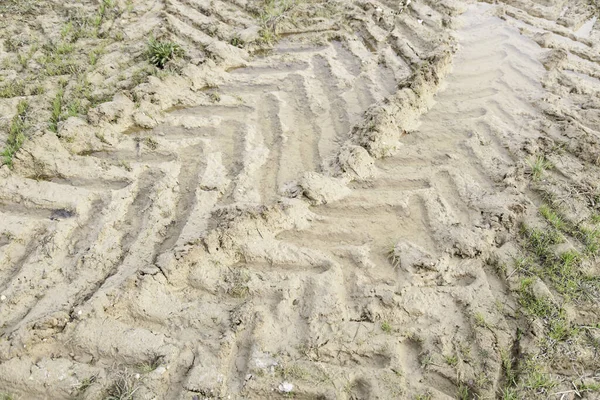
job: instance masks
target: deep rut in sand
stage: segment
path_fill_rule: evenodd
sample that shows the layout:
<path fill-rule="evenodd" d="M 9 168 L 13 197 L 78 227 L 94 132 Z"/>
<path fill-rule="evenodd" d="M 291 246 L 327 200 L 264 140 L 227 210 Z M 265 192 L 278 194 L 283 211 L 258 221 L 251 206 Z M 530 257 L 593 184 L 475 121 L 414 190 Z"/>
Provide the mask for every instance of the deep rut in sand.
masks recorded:
<path fill-rule="evenodd" d="M 522 0 L 500 5 L 443 1 L 333 3 L 336 18 L 325 18 L 326 6 L 299 15 L 314 22 L 298 30 L 284 24 L 277 46 L 248 60 L 248 53 L 235 45 L 238 31 L 254 30 L 258 12 L 251 3 L 232 1 L 168 0 L 159 3 L 166 29 L 197 64 L 223 67 L 227 72 L 153 82 L 135 93 L 154 100 L 180 89 L 180 104 L 167 110 L 146 129 L 129 127 L 94 150 L 70 154 L 55 135 L 45 135 L 21 152 L 23 177 L 4 173 L 0 190 L 0 263 L 0 390 L 40 398 L 105 398 L 107 389 L 124 380 L 135 386 L 138 398 L 184 399 L 221 398 L 391 399 L 396 398 L 495 398 L 515 386 L 507 374 L 523 334 L 515 291 L 516 269 L 503 278 L 495 269 L 519 244 L 518 221 L 533 221 L 546 192 L 590 186 L 587 178 L 574 178 L 568 169 L 589 168 L 591 178 L 598 176 L 598 167 L 585 164 L 598 157 L 597 89 L 600 59 L 586 29 L 575 32 L 569 11 Z M 563 132 L 579 139 L 562 145 L 568 152 L 537 186 L 524 184 L 526 158 L 534 154 Z M 139 106 L 123 95 L 96 113 L 112 123 Z M 590 218 L 589 208 L 580 207 L 572 214 Z"/>

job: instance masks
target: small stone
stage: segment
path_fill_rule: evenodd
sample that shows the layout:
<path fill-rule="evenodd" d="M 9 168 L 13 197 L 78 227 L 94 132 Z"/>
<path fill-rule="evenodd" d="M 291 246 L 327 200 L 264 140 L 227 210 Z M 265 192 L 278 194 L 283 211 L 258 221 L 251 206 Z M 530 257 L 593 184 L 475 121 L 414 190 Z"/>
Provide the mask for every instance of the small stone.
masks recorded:
<path fill-rule="evenodd" d="M 294 385 L 288 382 L 285 381 L 281 383 L 278 388 L 280 392 L 286 393 L 290 393 L 293 390 L 294 386 Z"/>
<path fill-rule="evenodd" d="M 0 301 L 5 301 L 6 300 L 6 296 L 5 295 L 1 295 L 0 297 Z"/>
<path fill-rule="evenodd" d="M 77 314 L 80 315 L 82 315 L 82 310 L 79 310 Z"/>
<path fill-rule="evenodd" d="M 168 369 L 163 366 L 159 366 L 159 367 L 155 369 L 154 373 L 158 375 L 160 375 L 164 374 L 167 370 Z"/>
<path fill-rule="evenodd" d="M 135 379 L 138 380 L 139 380 L 141 376 L 138 372 L 136 375 L 135 373 Z"/>

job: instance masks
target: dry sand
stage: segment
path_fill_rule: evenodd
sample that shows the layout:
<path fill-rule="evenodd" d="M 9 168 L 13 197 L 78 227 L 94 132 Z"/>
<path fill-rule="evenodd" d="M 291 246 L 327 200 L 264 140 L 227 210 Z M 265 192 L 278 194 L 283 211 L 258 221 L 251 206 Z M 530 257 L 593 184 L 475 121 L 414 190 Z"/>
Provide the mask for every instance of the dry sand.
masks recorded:
<path fill-rule="evenodd" d="M 0 98 L 6 140 L 19 100 L 27 99 L 32 107 L 27 140 L 9 165 L 0 168 L 0 399 L 276 399 L 547 399 L 600 398 L 600 93 L 600 26 L 598 5 L 588 1 L 506 0 L 493 4 L 454 0 L 298 2 L 285 7 L 279 2 L 180 0 L 116 2 L 114 16 L 102 23 L 104 49 L 97 63 L 66 78 L 39 78 L 48 91 Z M 20 9 L 10 0 L 4 8 L 3 84 L 36 72 L 35 48 L 27 67 L 10 67 L 30 38 L 13 48 L 7 40 L 25 20 L 27 38 L 59 37 L 64 17 L 60 2 L 40 2 L 40 9 Z M 83 73 L 96 97 L 107 99 L 59 122 L 55 132 L 47 127 L 50 105 L 61 87 L 72 96 Z M 150 33 L 175 40 L 186 51 L 186 58 L 170 64 L 170 73 L 145 74 L 144 44 Z M 265 25 L 279 35 L 272 47 L 263 40 Z M 273 14 L 266 22 L 257 15 L 269 6 Z M 74 53 L 87 57 L 92 44 Z M 82 2 L 82 11 L 98 4 Z"/>

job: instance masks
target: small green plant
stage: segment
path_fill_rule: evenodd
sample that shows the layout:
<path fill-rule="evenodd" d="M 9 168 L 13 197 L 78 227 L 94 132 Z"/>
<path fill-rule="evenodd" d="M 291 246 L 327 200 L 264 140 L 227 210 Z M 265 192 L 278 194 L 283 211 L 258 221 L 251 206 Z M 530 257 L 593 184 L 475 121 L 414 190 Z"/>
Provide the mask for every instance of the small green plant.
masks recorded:
<path fill-rule="evenodd" d="M 138 366 L 140 372 L 146 374 L 151 372 L 155 370 L 160 366 L 162 361 L 162 357 L 158 356 L 156 356 L 145 362 L 143 363 Z"/>
<path fill-rule="evenodd" d="M 183 49 L 177 44 L 173 42 L 169 41 L 159 41 L 153 38 L 152 37 L 148 43 L 148 48 L 147 53 L 150 63 L 158 68 L 163 69 L 168 62 L 176 58 L 184 55 Z"/>
<path fill-rule="evenodd" d="M 502 368 L 504 375 L 506 386 L 512 386 L 516 385 L 516 372 L 513 367 L 513 360 L 511 356 L 510 351 L 506 349 L 500 349 L 500 356 Z"/>
<path fill-rule="evenodd" d="M 387 256 L 388 260 L 392 265 L 394 268 L 398 268 L 401 264 L 401 260 L 399 255 L 396 250 L 396 246 L 392 244 L 387 252 Z"/>
<path fill-rule="evenodd" d="M 73 30 L 74 30 L 73 23 L 72 21 L 68 21 L 61 29 L 61 37 L 63 40 L 65 39 L 72 34 Z"/>
<path fill-rule="evenodd" d="M 476 326 L 478 326 L 484 328 L 490 328 L 490 326 L 485 319 L 485 316 L 481 313 L 477 312 L 474 316 Z"/>
<path fill-rule="evenodd" d="M 65 42 L 64 42 L 57 44 L 55 50 L 54 50 L 56 54 L 63 55 L 71 54 L 74 50 L 74 48 L 73 44 Z"/>
<path fill-rule="evenodd" d="M 521 227 L 521 234 L 527 241 L 527 247 L 538 257 L 543 261 L 552 257 L 553 254 L 551 246 L 564 242 L 564 239 L 560 233 L 555 230 L 544 230 L 533 228 L 529 228 L 524 223 Z"/>
<path fill-rule="evenodd" d="M 458 363 L 458 357 L 455 355 L 448 355 L 444 357 L 445 362 L 449 365 L 452 366 L 456 366 Z"/>
<path fill-rule="evenodd" d="M 23 69 L 27 68 L 28 64 L 30 58 L 29 55 L 22 53 L 18 53 L 17 58 L 19 63 Z"/>
<path fill-rule="evenodd" d="M 532 287 L 534 282 L 534 278 L 523 278 L 520 283 L 520 287 L 518 291 L 518 303 L 530 314 L 540 318 L 547 319 L 553 316 L 557 311 L 557 307 L 548 300 L 537 298 L 533 293 Z"/>
<path fill-rule="evenodd" d="M 10 125 L 8 138 L 7 141 L 6 146 L 2 153 L 3 163 L 12 168 L 13 163 L 13 157 L 20 148 L 26 139 L 25 132 L 27 125 L 27 114 L 29 110 L 29 105 L 27 101 L 23 100 L 17 104 L 17 113 L 13 118 Z"/>
<path fill-rule="evenodd" d="M 150 149 L 155 151 L 158 146 L 158 142 L 155 139 L 151 137 L 147 137 L 144 141 L 145 145 Z"/>
<path fill-rule="evenodd" d="M 423 369 L 427 369 L 429 366 L 434 364 L 434 361 L 432 355 L 429 353 L 425 353 L 420 356 L 420 362 L 421 366 Z"/>
<path fill-rule="evenodd" d="M 567 227 L 561 216 L 554 210 L 548 205 L 544 204 L 539 209 L 541 215 L 557 230 L 564 231 Z"/>
<path fill-rule="evenodd" d="M 49 122 L 49 129 L 53 132 L 58 133 L 58 124 L 61 119 L 61 113 L 62 109 L 64 92 L 61 88 L 55 97 L 52 102 L 51 107 L 51 116 Z"/>
<path fill-rule="evenodd" d="M 504 400 L 521 400 L 521 398 L 518 394 L 516 390 L 513 388 L 504 388 L 501 393 L 501 399 Z"/>
<path fill-rule="evenodd" d="M 85 397 L 85 393 L 90 386 L 97 380 L 97 376 L 93 375 L 92 376 L 82 379 L 76 389 L 75 398 L 77 400 L 86 398 Z"/>
<path fill-rule="evenodd" d="M 5 39 L 4 43 L 6 51 L 11 52 L 15 52 L 24 45 L 26 44 L 25 42 L 16 38 L 12 36 L 6 39 Z"/>
<path fill-rule="evenodd" d="M 294 8 L 296 2 L 285 0 L 265 0 L 264 5 L 261 10 L 257 15 L 261 29 L 259 30 L 260 41 L 269 45 L 277 41 L 278 37 L 277 32 L 277 26 L 280 21 L 288 16 L 288 12 Z"/>
<path fill-rule="evenodd" d="M 240 35 L 235 35 L 235 36 L 231 38 L 230 43 L 232 46 L 239 47 L 243 47 L 244 42 L 243 42 L 239 36 Z"/>
<path fill-rule="evenodd" d="M 537 393 L 548 393 L 548 390 L 554 388 L 558 383 L 547 374 L 543 372 L 539 366 L 530 361 L 525 368 L 525 372 L 527 376 L 525 383 L 525 388 L 535 391 Z"/>
<path fill-rule="evenodd" d="M 388 321 L 383 321 L 381 324 L 381 328 L 383 332 L 388 333 L 388 334 L 392 332 L 392 327 Z"/>
<path fill-rule="evenodd" d="M 417 400 L 431 400 L 433 397 L 432 393 L 428 391 L 427 392 L 419 394 L 416 395 L 414 399 Z"/>
<path fill-rule="evenodd" d="M 0 98 L 9 98 L 21 96 L 25 96 L 25 83 L 20 80 L 13 80 L 7 85 L 1 88 L 0 89 Z"/>
<path fill-rule="evenodd" d="M 580 225 L 575 235 L 577 237 L 582 241 L 585 247 L 586 251 L 589 255 L 597 255 L 600 251 L 600 229 L 597 227 L 592 228 Z"/>
<path fill-rule="evenodd" d="M 457 398 L 461 400 L 469 400 L 470 396 L 469 388 L 466 384 L 462 383 L 458 386 L 457 394 Z"/>
<path fill-rule="evenodd" d="M 541 155 L 530 158 L 528 161 L 531 170 L 531 174 L 534 181 L 540 180 L 544 172 L 545 171 L 552 168 L 553 164 L 549 161 L 542 155 Z"/>

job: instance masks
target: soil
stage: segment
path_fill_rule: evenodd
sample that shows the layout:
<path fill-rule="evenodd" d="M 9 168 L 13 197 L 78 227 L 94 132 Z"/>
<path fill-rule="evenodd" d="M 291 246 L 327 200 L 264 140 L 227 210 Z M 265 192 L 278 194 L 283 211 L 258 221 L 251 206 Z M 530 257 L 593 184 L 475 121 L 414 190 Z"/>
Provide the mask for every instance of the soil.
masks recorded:
<path fill-rule="evenodd" d="M 600 39 L 599 4 L 585 0 L 509 0 L 481 2 L 463 0 L 337 1 L 190 0 L 82 1 L 73 6 L 55 1 L 8 0 L 0 6 L 0 137 L 1 146 L 10 147 L 15 129 L 22 127 L 26 139 L 0 170 L 0 399 L 555 399 L 600 399 Z M 148 61 L 148 38 L 177 43 L 184 54 L 158 69 Z"/>

